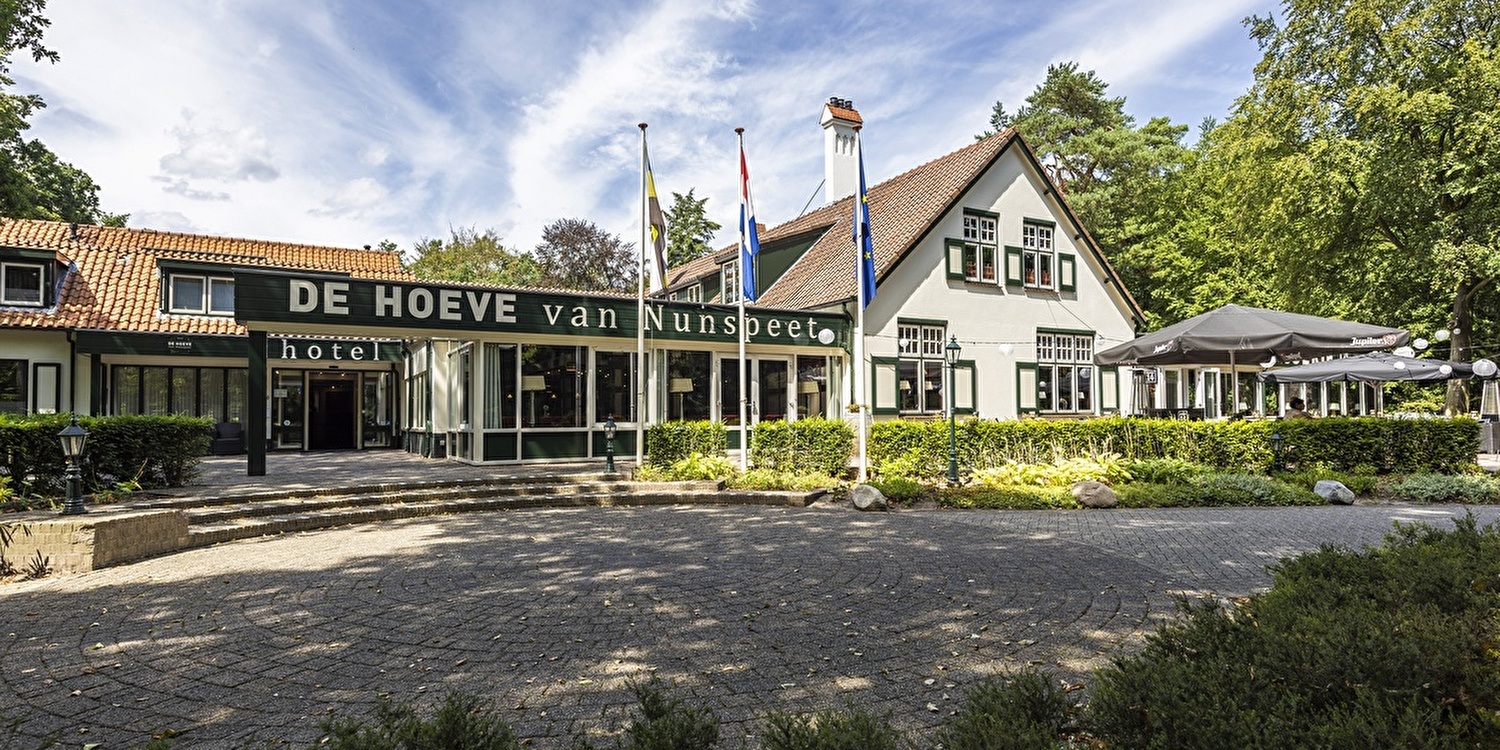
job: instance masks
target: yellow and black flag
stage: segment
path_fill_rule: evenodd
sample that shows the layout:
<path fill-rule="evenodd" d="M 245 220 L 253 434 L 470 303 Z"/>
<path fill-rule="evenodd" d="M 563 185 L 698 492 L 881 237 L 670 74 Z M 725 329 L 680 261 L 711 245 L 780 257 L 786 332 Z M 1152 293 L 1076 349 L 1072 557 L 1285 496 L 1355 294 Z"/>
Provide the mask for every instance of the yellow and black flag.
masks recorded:
<path fill-rule="evenodd" d="M 649 279 L 648 291 L 653 294 L 665 288 L 666 260 L 666 223 L 660 205 L 646 148 L 643 129 L 642 140 L 642 153 L 646 194 L 646 205 L 647 223 L 649 227 L 651 251 L 647 256 Z"/>

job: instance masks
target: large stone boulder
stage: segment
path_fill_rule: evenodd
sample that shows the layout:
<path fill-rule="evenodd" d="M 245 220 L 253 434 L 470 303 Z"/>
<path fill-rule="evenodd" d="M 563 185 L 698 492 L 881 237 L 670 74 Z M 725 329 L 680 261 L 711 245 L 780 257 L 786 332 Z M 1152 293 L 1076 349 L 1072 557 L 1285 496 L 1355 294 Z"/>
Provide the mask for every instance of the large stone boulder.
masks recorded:
<path fill-rule="evenodd" d="M 1313 489 L 1314 493 L 1325 499 L 1331 504 L 1350 505 L 1354 503 L 1356 496 L 1349 488 L 1340 482 L 1332 480 L 1318 480 Z"/>
<path fill-rule="evenodd" d="M 1081 481 L 1072 485 L 1071 492 L 1074 498 L 1085 508 L 1111 508 L 1116 506 L 1118 502 L 1117 496 L 1108 485 L 1097 481 Z"/>
<path fill-rule="evenodd" d="M 855 508 L 863 511 L 868 510 L 881 510 L 887 508 L 887 501 L 882 492 L 876 487 L 866 484 L 857 484 L 850 491 L 850 498 Z"/>

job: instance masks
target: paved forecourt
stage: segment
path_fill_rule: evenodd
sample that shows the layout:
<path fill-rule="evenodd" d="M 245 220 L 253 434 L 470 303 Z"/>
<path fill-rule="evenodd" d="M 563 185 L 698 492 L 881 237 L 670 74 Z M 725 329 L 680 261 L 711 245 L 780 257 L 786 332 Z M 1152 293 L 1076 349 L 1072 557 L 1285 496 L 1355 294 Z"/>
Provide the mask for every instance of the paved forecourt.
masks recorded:
<path fill-rule="evenodd" d="M 728 739 L 751 733 L 767 710 L 803 711 L 852 703 L 891 714 L 908 730 L 928 732 L 953 710 L 976 679 L 1033 663 L 1078 681 L 1113 654 L 1139 647 L 1142 633 L 1174 615 L 1174 593 L 1246 594 L 1267 584 L 1266 564 L 1326 544 L 1376 544 L 1394 520 L 1424 521 L 1447 529 L 1465 508 L 1374 505 L 1351 507 L 1010 512 L 915 511 L 865 515 L 841 508 L 625 508 L 527 511 L 430 518 L 231 543 L 81 575 L 1 586 L 0 716 L 23 719 L 13 731 L 0 721 L 0 746 L 34 747 L 48 737 L 69 745 L 139 746 L 155 735 L 175 733 L 181 747 L 228 747 L 273 738 L 304 744 L 317 736 L 316 721 L 328 712 L 367 715 L 377 693 L 428 704 L 449 687 L 476 693 L 500 706 L 503 717 L 540 747 L 563 747 L 572 735 L 616 726 L 632 707 L 626 681 L 655 673 L 721 716 Z M 1498 508 L 1475 508 L 1481 523 L 1500 519 Z"/>

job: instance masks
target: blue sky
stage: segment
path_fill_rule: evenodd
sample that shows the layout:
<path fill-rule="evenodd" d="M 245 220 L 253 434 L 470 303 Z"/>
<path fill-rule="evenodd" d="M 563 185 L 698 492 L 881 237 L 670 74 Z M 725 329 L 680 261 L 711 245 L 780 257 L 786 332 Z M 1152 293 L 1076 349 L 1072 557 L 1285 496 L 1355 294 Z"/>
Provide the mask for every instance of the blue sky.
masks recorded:
<path fill-rule="evenodd" d="M 46 43 L 63 56 L 56 66 L 15 59 L 16 91 L 40 93 L 48 103 L 29 132 L 100 182 L 105 210 L 131 213 L 130 226 L 344 246 L 447 236 L 450 227 L 495 228 L 512 248 L 531 249 L 548 221 L 587 218 L 631 241 L 638 239 L 639 123 L 646 120 L 658 190 L 706 194 L 711 217 L 730 227 L 737 216 L 735 127 L 743 127 L 758 217 L 773 226 L 822 201 L 821 105 L 831 94 L 852 100 L 866 121 L 863 137 L 869 178 L 874 183 L 970 143 L 998 98 L 1013 112 L 1044 77 L 1048 63 L 1074 60 L 1102 76 L 1140 122 L 1160 114 L 1195 128 L 1207 116 L 1221 117 L 1248 86 L 1258 54 L 1239 21 L 1275 10 L 1275 0 L 871 0 L 796 2 L 686 0 L 319 2 L 312 0 L 53 0 Z"/>

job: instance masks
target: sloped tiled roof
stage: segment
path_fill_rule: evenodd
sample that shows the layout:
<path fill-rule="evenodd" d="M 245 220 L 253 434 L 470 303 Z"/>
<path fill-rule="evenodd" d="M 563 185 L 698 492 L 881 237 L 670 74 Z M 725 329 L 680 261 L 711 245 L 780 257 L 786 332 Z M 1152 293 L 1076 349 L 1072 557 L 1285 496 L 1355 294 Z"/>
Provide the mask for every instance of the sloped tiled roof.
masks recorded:
<path fill-rule="evenodd" d="M 870 187 L 868 193 L 874 244 L 877 280 L 881 280 L 918 244 L 1004 152 L 1014 144 L 1044 179 L 1048 178 L 1015 130 L 1007 129 Z M 856 252 L 851 229 L 854 196 L 849 196 L 770 229 L 759 236 L 762 247 L 785 239 L 823 232 L 803 254 L 754 304 L 789 309 L 815 309 L 852 299 L 857 293 L 857 278 L 854 272 Z M 738 246 L 731 246 L 668 271 L 668 288 L 679 288 L 694 279 L 701 278 L 733 258 Z M 1121 280 L 1085 231 L 1082 235 L 1091 252 L 1116 284 Z M 1059 192 L 1060 205 L 1073 223 L 1082 228 Z M 1139 315 L 1139 306 L 1121 284 L 1128 305 Z"/>
<path fill-rule="evenodd" d="M 1006 130 L 871 187 L 868 191 L 878 279 L 882 277 L 921 240 L 943 213 L 972 185 L 1015 138 L 1014 130 Z M 777 226 L 759 236 L 762 246 L 790 237 L 823 230 L 822 236 L 756 301 L 758 305 L 797 309 L 817 308 L 851 298 L 856 294 L 855 249 L 850 228 L 854 203 L 851 195 Z M 707 274 L 732 258 L 738 246 L 732 246 L 668 271 L 669 289 Z"/>
<path fill-rule="evenodd" d="M 356 278 L 411 281 L 413 276 L 402 267 L 399 252 L 331 247 L 139 229 L 80 225 L 75 228 L 68 223 L 0 218 L 0 247 L 50 251 L 77 265 L 77 272 L 67 275 L 55 310 L 0 307 L 0 327 L 44 329 L 79 329 L 190 334 L 242 335 L 245 330 L 230 317 L 163 314 L 158 262 L 165 261 L 224 265 L 227 272 L 232 266 L 347 273 Z"/>
<path fill-rule="evenodd" d="M 835 118 L 855 123 L 856 124 L 862 124 L 862 118 L 858 112 L 851 107 L 847 108 L 830 103 L 824 106 L 826 106 L 831 116 Z"/>

